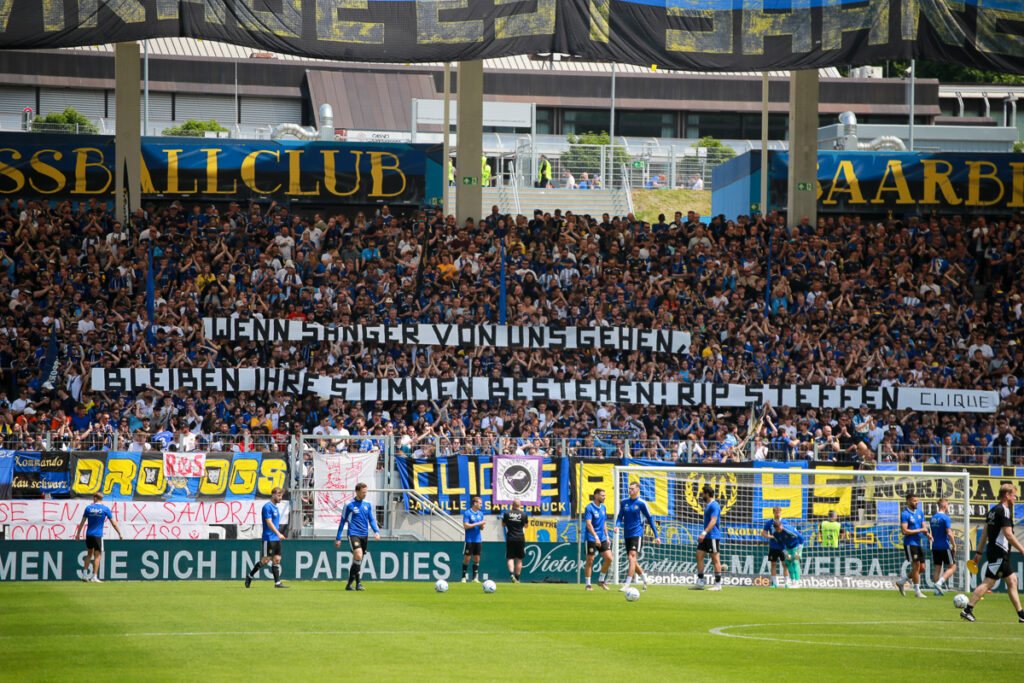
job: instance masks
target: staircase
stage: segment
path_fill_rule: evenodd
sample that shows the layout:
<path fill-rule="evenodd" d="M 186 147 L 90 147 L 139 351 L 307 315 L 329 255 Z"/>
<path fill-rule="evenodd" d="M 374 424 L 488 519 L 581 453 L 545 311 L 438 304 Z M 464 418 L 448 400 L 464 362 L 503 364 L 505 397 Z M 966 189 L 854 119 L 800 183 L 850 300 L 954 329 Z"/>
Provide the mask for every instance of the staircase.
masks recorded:
<path fill-rule="evenodd" d="M 515 202 L 518 198 L 520 213 L 530 217 L 538 209 L 546 213 L 553 213 L 555 209 L 561 209 L 563 213 L 571 211 L 575 214 L 588 214 L 599 218 L 604 212 L 613 216 L 624 216 L 631 211 L 629 190 L 571 190 L 561 189 L 513 188 L 508 186 L 482 188 L 481 217 L 490 215 L 492 205 L 498 205 L 500 213 L 517 213 Z M 454 210 L 457 187 L 448 186 L 449 206 Z"/>

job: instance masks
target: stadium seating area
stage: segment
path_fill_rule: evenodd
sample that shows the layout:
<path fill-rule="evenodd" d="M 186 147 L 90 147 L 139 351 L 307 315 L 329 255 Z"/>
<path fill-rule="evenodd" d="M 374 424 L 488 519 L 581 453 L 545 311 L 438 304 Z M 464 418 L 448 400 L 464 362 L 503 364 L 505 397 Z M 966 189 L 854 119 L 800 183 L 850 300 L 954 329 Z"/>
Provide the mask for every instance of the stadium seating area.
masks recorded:
<path fill-rule="evenodd" d="M 420 213 L 408 217 L 358 211 L 332 215 L 296 212 L 275 203 L 244 206 L 149 206 L 124 225 L 96 201 L 48 204 L 6 199 L 0 206 L 0 418 L 4 448 L 63 447 L 266 449 L 302 432 L 365 435 L 360 447 L 375 448 L 381 435 L 393 435 L 400 451 L 423 455 L 521 450 L 554 453 L 561 449 L 602 457 L 631 456 L 704 461 L 817 457 L 845 461 L 1006 462 L 1021 424 L 1023 231 L 1021 219 L 943 218 L 877 223 L 846 215 L 784 226 L 744 216 L 703 225 L 692 212 L 650 224 L 633 219 L 566 215 L 492 216 L 465 225 Z M 350 378 L 483 375 L 682 381 L 889 384 L 997 389 L 1004 396 L 999 413 L 987 415 L 772 409 L 749 431 L 750 411 L 685 410 L 577 403 L 447 402 L 360 405 L 275 394 L 209 395 L 148 391 L 130 396 L 90 392 L 87 377 L 95 367 L 289 367 Z M 208 315 L 286 317 L 328 322 L 497 322 L 501 239 L 507 248 L 508 323 L 676 328 L 693 332 L 692 349 L 678 358 L 658 353 L 605 353 L 311 344 L 216 343 L 202 338 L 201 317 Z M 155 340 L 146 342 L 146 272 L 149 241 L 153 246 L 156 291 Z M 40 371 L 54 327 L 61 365 L 57 385 L 49 389 Z M 770 238 L 771 294 L 766 294 Z"/>

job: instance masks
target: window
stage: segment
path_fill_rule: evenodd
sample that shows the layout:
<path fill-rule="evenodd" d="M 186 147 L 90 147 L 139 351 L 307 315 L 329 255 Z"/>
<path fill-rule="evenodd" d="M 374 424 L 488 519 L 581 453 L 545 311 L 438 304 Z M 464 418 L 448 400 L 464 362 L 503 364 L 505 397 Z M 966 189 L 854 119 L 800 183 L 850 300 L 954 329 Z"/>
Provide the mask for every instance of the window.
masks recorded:
<path fill-rule="evenodd" d="M 554 134 L 554 129 L 553 125 L 554 117 L 553 118 L 554 110 L 549 108 L 536 108 L 536 133 L 541 135 Z"/>
<path fill-rule="evenodd" d="M 575 134 L 608 132 L 610 119 L 608 110 L 576 110 L 570 109 L 563 112 L 563 134 Z"/>
<path fill-rule="evenodd" d="M 675 136 L 675 112 L 651 111 L 616 111 L 616 136 L 671 138 Z"/>

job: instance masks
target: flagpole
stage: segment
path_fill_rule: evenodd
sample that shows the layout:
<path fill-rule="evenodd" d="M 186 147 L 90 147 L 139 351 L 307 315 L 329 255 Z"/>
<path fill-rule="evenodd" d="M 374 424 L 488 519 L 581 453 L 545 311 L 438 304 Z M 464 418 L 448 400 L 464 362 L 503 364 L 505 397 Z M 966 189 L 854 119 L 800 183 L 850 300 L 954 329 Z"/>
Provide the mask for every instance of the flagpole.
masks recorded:
<path fill-rule="evenodd" d="M 501 254 L 499 296 L 499 324 L 506 325 L 506 278 L 504 234 L 501 237 Z"/>
<path fill-rule="evenodd" d="M 153 249 L 152 245 L 154 230 L 151 228 L 148 249 L 148 255 L 146 307 L 148 323 L 146 335 L 147 343 L 151 345 L 155 342 L 155 334 L 153 330 L 155 314 L 155 284 L 153 260 Z"/>

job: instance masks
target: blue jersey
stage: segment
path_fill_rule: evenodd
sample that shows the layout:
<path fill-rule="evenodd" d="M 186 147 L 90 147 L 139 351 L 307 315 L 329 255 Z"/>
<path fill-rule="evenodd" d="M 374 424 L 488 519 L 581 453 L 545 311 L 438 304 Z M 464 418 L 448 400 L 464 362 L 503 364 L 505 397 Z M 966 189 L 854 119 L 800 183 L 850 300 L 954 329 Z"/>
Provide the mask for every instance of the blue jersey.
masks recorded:
<path fill-rule="evenodd" d="M 704 514 L 704 528 L 705 530 L 714 518 L 714 524 L 710 531 L 706 534 L 706 538 L 711 539 L 722 539 L 721 529 L 720 531 L 721 523 L 721 507 L 717 500 L 712 499 L 705 507 Z"/>
<path fill-rule="evenodd" d="M 913 511 L 906 509 L 901 513 L 901 525 L 906 524 L 909 531 L 924 529 L 924 518 L 923 511 L 920 509 Z M 909 546 L 922 546 L 922 534 L 914 534 L 912 535 L 904 535 L 903 538 L 904 545 Z"/>
<path fill-rule="evenodd" d="M 375 517 L 373 506 L 366 500 L 361 501 L 353 499 L 346 504 L 343 516 L 339 525 L 336 540 L 341 540 L 343 529 L 348 523 L 348 536 L 353 537 L 367 537 L 371 526 L 374 532 L 379 533 L 379 529 Z"/>
<path fill-rule="evenodd" d="M 628 498 L 620 502 L 616 524 L 623 526 L 625 538 L 642 537 L 645 523 L 650 527 L 656 539 L 658 535 L 646 503 L 639 498 L 635 499 Z"/>
<path fill-rule="evenodd" d="M 484 521 L 484 514 L 482 510 L 478 511 L 474 511 L 468 508 L 463 514 L 463 520 L 465 524 L 477 524 Z M 470 543 L 478 543 L 482 542 L 482 526 L 476 526 L 465 530 L 465 542 Z"/>
<path fill-rule="evenodd" d="M 769 549 L 782 549 L 783 547 L 774 535 L 774 519 L 765 521 L 762 529 L 770 535 L 769 542 Z"/>
<path fill-rule="evenodd" d="M 275 541 L 279 540 L 278 536 L 274 529 L 280 530 L 279 520 L 280 512 L 278 508 L 272 501 L 268 501 L 263 507 L 262 512 L 262 521 L 263 527 L 262 540 L 267 541 Z M 272 523 L 273 529 L 270 527 Z"/>
<path fill-rule="evenodd" d="M 804 544 L 804 537 L 794 529 L 788 525 L 782 524 L 781 529 L 777 531 L 773 530 L 773 537 L 779 544 L 781 548 L 790 549 L 796 548 Z"/>
<path fill-rule="evenodd" d="M 585 508 L 584 521 L 584 525 L 586 532 L 586 540 L 594 542 L 600 541 L 602 542 L 608 539 L 606 526 L 607 518 L 606 506 L 604 504 L 596 505 L 592 502 Z M 590 533 L 589 529 L 586 529 L 586 522 L 588 519 L 591 523 L 597 536 Z"/>
<path fill-rule="evenodd" d="M 83 519 L 87 521 L 87 528 L 86 535 L 89 536 L 103 538 L 105 522 L 108 519 L 113 519 L 110 509 L 104 505 L 98 503 L 94 503 L 87 506 L 83 513 Z"/>
<path fill-rule="evenodd" d="M 930 525 L 933 538 L 932 549 L 937 550 L 946 550 L 951 548 L 950 543 L 949 534 L 951 527 L 951 519 L 946 513 L 938 512 L 931 516 Z"/>

